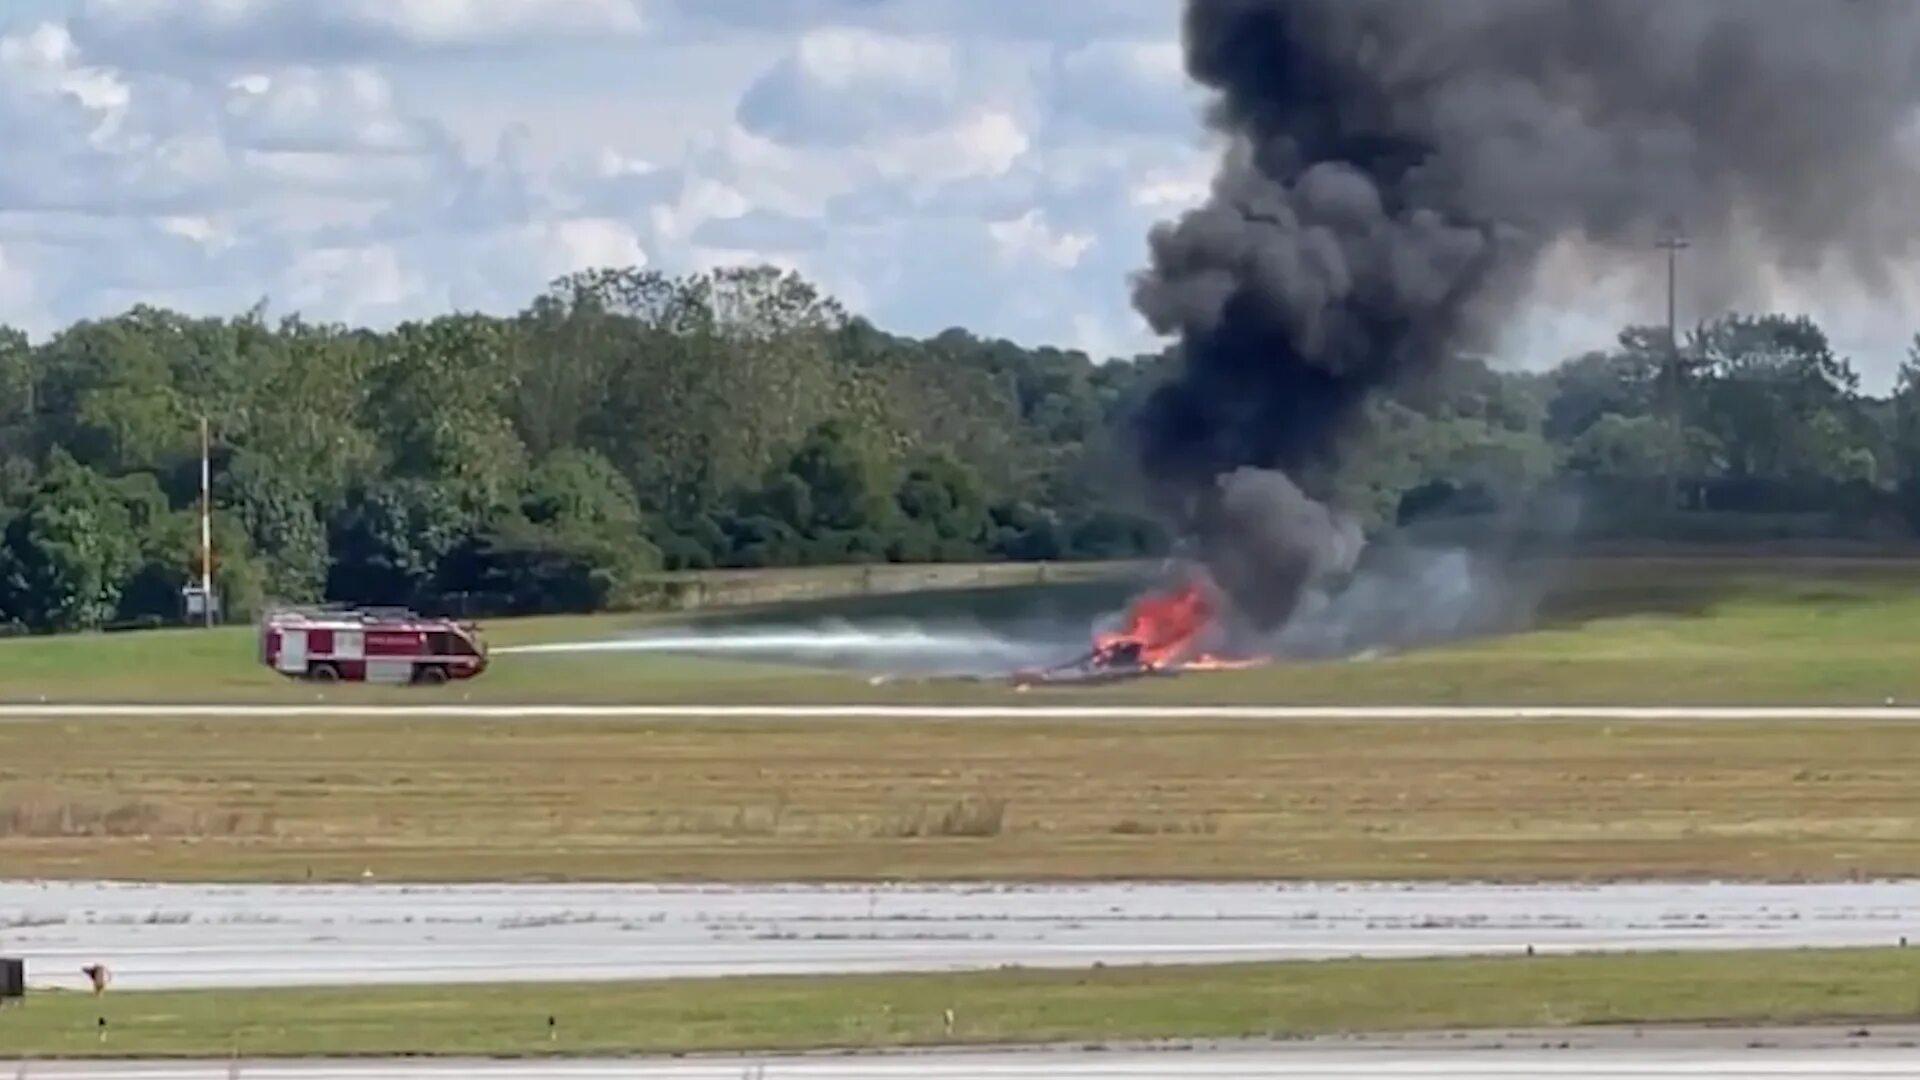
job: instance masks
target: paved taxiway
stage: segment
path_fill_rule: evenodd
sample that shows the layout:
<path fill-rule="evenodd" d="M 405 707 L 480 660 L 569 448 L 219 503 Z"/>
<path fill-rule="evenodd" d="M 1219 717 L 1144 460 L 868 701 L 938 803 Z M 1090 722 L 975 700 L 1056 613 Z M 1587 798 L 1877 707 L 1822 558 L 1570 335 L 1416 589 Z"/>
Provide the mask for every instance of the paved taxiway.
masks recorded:
<path fill-rule="evenodd" d="M 1099 705 L 895 705 L 891 704 L 765 705 L 606 705 L 445 703 L 396 705 L 302 704 L 89 704 L 0 702 L 0 722 L 64 719 L 137 718 L 179 720 L 234 719 L 278 719 L 304 717 L 527 719 L 869 719 L 892 720 L 1031 719 L 1194 719 L 1408 721 L 1495 721 L 1528 719 L 1734 721 L 1801 720 L 1920 721 L 1920 705 L 1777 706 L 1587 706 Z"/>
<path fill-rule="evenodd" d="M 1920 881 L 1796 885 L 1639 883 L 1585 887 L 1424 884 L 1151 884 L 920 886 L 381 885 L 291 886 L 0 882 L 0 933 L 10 954 L 25 956 L 33 985 L 80 988 L 82 965 L 105 961 L 123 989 L 644 978 L 762 973 L 825 973 L 1281 959 L 1599 950 L 1894 945 L 1909 935 L 1920 948 Z"/>

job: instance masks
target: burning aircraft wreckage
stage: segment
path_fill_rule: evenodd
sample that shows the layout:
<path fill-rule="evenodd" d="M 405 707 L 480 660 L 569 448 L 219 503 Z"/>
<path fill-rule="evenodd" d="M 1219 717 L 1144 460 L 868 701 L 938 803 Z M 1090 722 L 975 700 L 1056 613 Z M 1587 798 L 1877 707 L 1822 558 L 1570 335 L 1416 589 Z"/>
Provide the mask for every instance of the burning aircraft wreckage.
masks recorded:
<path fill-rule="evenodd" d="M 1342 654 L 1454 636 L 1511 607 L 1514 581 L 1457 550 L 1381 554 L 1337 506 L 1336 492 L 1388 492 L 1396 478 L 1367 474 L 1388 402 L 1403 389 L 1443 385 L 1462 355 L 1493 355 L 1516 314 L 1530 305 L 1543 265 L 1634 281 L 1658 238 L 1679 224 L 1689 233 L 1688 301 L 1702 311 L 1724 311 L 1804 279 L 1880 292 L 1915 240 L 1913 121 L 1920 98 L 1920 5 L 1907 0 L 1698 0 L 1669 4 L 1615 0 L 1187 0 L 1182 29 L 1186 72 L 1210 93 L 1206 117 L 1226 149 L 1202 203 L 1153 229 L 1131 303 L 1153 330 L 1176 346 L 1164 377 L 1134 414 L 1129 433 L 1143 501 L 1179 542 L 1186 575 L 1141 597 L 1075 661 L 1014 674 L 1020 683 L 1069 682 L 1242 666 L 1281 656 Z M 936 654 L 1005 673 L 1085 632 L 1054 629 L 1037 648 L 985 634 L 900 633 L 897 653 Z M 1395 460 L 1469 467 L 1472 452 L 1400 446 Z M 1525 456 L 1495 444 L 1487 458 Z"/>
<path fill-rule="evenodd" d="M 1891 260 L 1911 254 L 1915 218 L 1901 193 L 1919 190 L 1909 133 L 1920 97 L 1920 6 L 1905 0 L 1643 3 L 1638 0 L 1187 0 L 1182 24 L 1186 71 L 1212 94 L 1206 117 L 1228 146 L 1204 203 L 1150 232 L 1149 264 L 1134 282 L 1133 304 L 1155 331 L 1178 342 L 1177 364 L 1135 417 L 1136 459 L 1150 506 L 1191 549 L 1196 573 L 1183 584 L 1146 596 L 1077 663 L 1021 676 L 1040 681 L 1249 665 L 1286 649 L 1287 634 L 1330 625 L 1305 605 L 1327 594 L 1315 583 L 1342 575 L 1330 608 L 1368 624 L 1332 627 L 1342 639 L 1431 637 L 1489 610 L 1500 580 L 1434 568 L 1446 555 L 1355 573 L 1360 531 L 1325 504 L 1342 470 L 1367 459 L 1379 402 L 1400 388 L 1443 381 L 1462 354 L 1488 354 L 1530 297 L 1547 256 L 1567 256 L 1596 273 L 1634 265 L 1677 222 L 1694 237 L 1688 281 L 1694 304 L 1719 311 L 1767 294 L 1766 279 L 1850 271 L 1859 286 L 1881 292 Z"/>
<path fill-rule="evenodd" d="M 1091 651 L 1075 659 L 1055 666 L 1014 672 L 1010 680 L 1018 686 L 1052 683 L 1102 682 L 1134 677 L 1255 667 L 1271 661 L 1270 657 L 1258 655 L 1234 656 L 1220 640 L 1220 601 L 1216 590 L 1203 574 L 1197 572 L 1181 585 L 1142 596 L 1131 603 L 1119 628 L 1094 632 Z"/>
<path fill-rule="evenodd" d="M 1187 555 L 1176 562 L 1172 582 L 1135 597 L 1115 626 L 1094 631 L 1088 652 L 1063 664 L 1015 672 L 1015 685 L 1101 681 L 1141 676 L 1244 669 L 1274 662 L 1282 654 L 1347 651 L 1384 645 L 1439 617 L 1441 633 L 1461 633 L 1493 613 L 1487 602 L 1505 592 L 1474 578 L 1466 561 L 1423 551 L 1410 552 L 1429 578 L 1450 577 L 1450 588 L 1430 579 L 1416 597 L 1403 593 L 1394 603 L 1377 588 L 1385 578 L 1410 587 L 1409 562 L 1360 570 L 1364 537 L 1358 523 L 1307 497 L 1281 472 L 1244 466 L 1219 477 L 1197 496 L 1203 504 L 1190 515 L 1194 530 Z"/>

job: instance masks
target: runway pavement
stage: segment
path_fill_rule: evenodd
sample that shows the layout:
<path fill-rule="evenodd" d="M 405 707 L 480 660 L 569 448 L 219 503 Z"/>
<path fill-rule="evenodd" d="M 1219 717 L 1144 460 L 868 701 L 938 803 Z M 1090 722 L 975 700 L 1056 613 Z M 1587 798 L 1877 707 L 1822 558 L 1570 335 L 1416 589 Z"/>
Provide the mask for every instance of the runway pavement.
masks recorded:
<path fill-rule="evenodd" d="M 1843 720 L 1920 721 L 1920 706 L 1895 704 L 1844 706 L 1569 706 L 1119 705 L 900 705 L 851 703 L 819 705 L 594 705 L 463 703 L 359 705 L 318 702 L 298 704 L 120 704 L 0 703 L 0 722 L 64 719 L 137 718 L 183 720 L 321 717 L 523 719 L 949 719 L 1198 719 L 1403 721 L 1565 719 L 1604 720 Z"/>
<path fill-rule="evenodd" d="M 81 988 L 81 966 L 104 961 L 124 989 L 683 977 L 760 973 L 826 973 L 1376 956 L 1650 949 L 1895 945 L 1909 934 L 1920 948 L 1920 881 L 1791 885 L 1638 883 L 1587 887 L 1424 884 L 1160 884 L 909 886 L 378 885 L 234 886 L 0 882 L 0 939 L 9 955 L 24 955 L 34 986 Z"/>

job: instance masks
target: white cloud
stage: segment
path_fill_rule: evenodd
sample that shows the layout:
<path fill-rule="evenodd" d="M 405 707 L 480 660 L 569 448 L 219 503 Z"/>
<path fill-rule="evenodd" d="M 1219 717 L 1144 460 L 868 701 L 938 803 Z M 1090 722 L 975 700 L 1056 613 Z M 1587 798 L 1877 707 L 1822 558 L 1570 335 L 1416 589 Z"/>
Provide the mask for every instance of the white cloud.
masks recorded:
<path fill-rule="evenodd" d="M 686 256 L 688 269 L 694 272 L 705 272 L 727 267 L 743 265 L 767 265 L 783 272 L 792 272 L 807 276 L 811 271 L 804 260 L 787 251 L 764 250 L 742 247 L 710 246 L 697 244 L 688 249 Z"/>
<path fill-rule="evenodd" d="M 649 261 L 636 229 L 623 222 L 602 218 L 578 218 L 564 220 L 539 228 L 538 233 L 550 251 L 546 261 L 547 277 L 552 278 L 597 267 L 616 266 L 644 267 Z"/>
<path fill-rule="evenodd" d="M 856 28 L 829 27 L 804 33 L 790 52 L 757 80 L 739 101 L 738 120 L 747 131 L 793 146 L 850 146 L 871 138 L 906 134 L 947 121 L 955 110 L 960 90 L 952 47 L 932 39 L 899 37 Z"/>
<path fill-rule="evenodd" d="M 1174 215 L 1202 204 L 1210 191 L 1213 162 L 1199 159 L 1191 168 L 1154 170 L 1142 176 L 1129 186 L 1129 201 L 1134 207 L 1153 212 Z"/>
<path fill-rule="evenodd" d="M 196 121 L 181 86 L 164 79 L 138 85 L 120 72 L 89 62 L 64 26 L 41 23 L 0 34 L 0 143 L 14 149 L 0 159 L 0 204 L 13 209 L 79 209 L 114 212 L 210 199 L 219 183 L 221 166 L 210 158 L 209 125 Z"/>
<path fill-rule="evenodd" d="M 67 116 L 90 120 L 90 133 L 101 133 L 126 108 L 130 96 L 127 87 L 109 71 L 82 64 L 72 38 L 63 26 L 40 24 L 0 36 L 0 92 L 5 94 L 10 114 L 36 109 L 55 109 Z"/>
<path fill-rule="evenodd" d="M 954 77 L 951 48 L 937 41 L 890 36 L 859 29 L 833 28 L 805 33 L 796 48 L 795 65 L 810 81 L 841 91 L 869 88 L 912 88 L 929 86 L 945 94 L 952 93 Z"/>
<path fill-rule="evenodd" d="M 692 241 L 707 249 L 755 252 L 787 252 L 816 248 L 825 241 L 825 231 L 819 219 L 784 214 L 764 209 L 756 209 L 734 216 L 709 219 L 691 233 Z"/>
<path fill-rule="evenodd" d="M 1053 107 L 1057 116 L 1099 129 L 1142 133 L 1173 138 L 1198 126 L 1204 94 L 1186 78 L 1181 47 L 1177 39 L 1165 38 L 1094 41 L 1062 55 L 1054 70 Z"/>
<path fill-rule="evenodd" d="M 73 22 L 82 38 L 120 56 L 250 59 L 336 59 L 384 55 L 395 51 L 519 47 L 538 42 L 563 42 L 639 36 L 647 27 L 639 0 L 256 0 L 84 0 Z"/>
<path fill-rule="evenodd" d="M 1082 258 L 1096 241 L 1091 233 L 1059 231 L 1049 226 L 1039 210 L 1030 210 L 1019 218 L 991 223 L 988 227 L 989 235 L 999 247 L 1003 256 L 1012 261 L 1032 260 L 1057 269 L 1069 269 L 1079 264 Z"/>
<path fill-rule="evenodd" d="M 1125 315 L 1123 274 L 1114 268 L 1141 229 L 1110 171 L 1117 167 L 1106 135 L 1077 148 L 1051 132 L 1046 84 L 1061 57 L 1088 50 L 1084 35 L 1052 43 L 1028 28 L 1009 34 L 940 3 L 882 13 L 850 3 L 776 36 L 716 36 L 722 22 L 661 1 L 644 9 L 654 34 L 624 37 L 637 23 L 558 50 L 567 33 L 634 4 L 295 4 L 274 0 L 90 0 L 79 14 L 11 49 L 37 144 L 72 146 L 77 152 L 0 161 L 0 190 L 33 196 L 0 202 L 0 239 L 10 235 L 10 267 L 29 267 L 53 319 L 64 320 L 144 297 L 207 310 L 238 310 L 266 293 L 276 308 L 379 323 L 456 307 L 510 310 L 559 273 L 620 262 L 686 270 L 751 259 L 800 270 L 883 324 L 908 330 L 959 324 L 1041 340 L 1086 330 L 1060 321 Z M 491 15 L 489 27 L 444 16 L 458 7 Z M 1100 242 L 1117 221 L 1129 243 Z"/>
<path fill-rule="evenodd" d="M 328 69 L 299 66 L 268 72 L 254 71 L 229 81 L 224 109 L 236 141 L 251 148 L 280 153 L 326 154 L 331 153 L 412 154 L 436 152 L 446 144 L 435 125 L 403 113 L 385 76 L 366 65 Z"/>
<path fill-rule="evenodd" d="M 755 205 L 796 216 L 818 214 L 833 194 L 844 189 L 861 167 L 861 155 L 836 151 L 798 150 L 752 134 L 736 124 L 716 133 L 703 135 L 689 142 L 688 152 L 682 166 L 690 178 L 709 180 L 723 186 L 740 203 L 737 208 L 714 212 L 712 216 L 734 216 Z"/>
<path fill-rule="evenodd" d="M 427 288 L 423 280 L 404 269 L 398 251 L 387 245 L 371 245 L 363 247 L 317 248 L 299 255 L 283 277 L 286 292 L 283 301 L 298 309 L 322 308 L 347 321 L 388 318 Z"/>
<path fill-rule="evenodd" d="M 7 81 L 20 89 L 45 94 L 67 95 L 88 109 L 103 113 L 112 113 L 125 108 L 129 100 L 128 87 L 111 72 L 79 63 L 78 50 L 71 35 L 63 25 L 42 22 L 22 32 L 0 36 L 0 71 L 4 71 Z"/>
<path fill-rule="evenodd" d="M 1005 112 L 990 110 L 974 114 L 944 129 L 909 136 L 874 147 L 871 152 L 875 167 L 883 178 L 923 185 L 948 183 L 975 177 L 1003 176 L 1031 148 L 1031 138 L 1018 121 Z"/>
<path fill-rule="evenodd" d="M 332 18 L 383 29 L 405 40 L 423 44 L 464 44 L 510 36 L 552 34 L 565 36 L 639 33 L 645 26 L 636 0 L 331 0 Z M 309 11 L 321 7 L 306 0 L 280 0 L 281 6 Z M 259 0 L 259 6 L 272 6 L 264 0 Z"/>
<path fill-rule="evenodd" d="M 656 231 L 667 241 L 688 240 L 700 226 L 709 220 L 740 217 L 751 209 L 752 203 L 737 190 L 722 182 L 704 178 L 690 182 L 676 202 L 652 207 L 650 219 Z"/>
<path fill-rule="evenodd" d="M 233 246 L 235 239 L 231 229 L 207 217 L 195 216 L 162 216 L 157 223 L 163 231 L 195 242 L 211 249 L 224 249 Z"/>
<path fill-rule="evenodd" d="M 291 250 L 291 262 L 253 287 L 266 290 L 276 305 L 380 325 L 404 318 L 427 317 L 452 310 L 502 311 L 518 308 L 549 280 L 581 270 L 604 266 L 648 266 L 650 261 L 637 228 L 630 223 L 593 218 L 571 218 L 474 228 L 462 231 L 431 230 L 384 241 Z"/>
<path fill-rule="evenodd" d="M 1129 356 L 1152 351 L 1153 346 L 1146 338 L 1144 321 L 1135 320 L 1138 326 L 1112 322 L 1084 312 L 1072 314 L 1069 330 L 1061 342 L 1061 347 L 1077 349 L 1090 357 L 1099 358 Z"/>
<path fill-rule="evenodd" d="M 0 4 L 0 197 L 0 317 L 41 331 L 142 300 L 213 312 L 238 312 L 266 294 L 275 309 L 379 324 L 456 308 L 513 311 L 556 275 L 600 264 L 642 264 L 673 273 L 749 259 L 797 269 L 888 329 L 927 334 L 954 325 L 1025 341 L 1128 354 L 1156 344 L 1129 305 L 1128 276 L 1146 261 L 1146 230 L 1206 198 L 1219 146 L 1199 118 L 1204 95 L 1183 76 L 1176 0 L 44 0 L 38 21 Z M 1662 313 L 1659 267 L 1635 263 L 1598 282 L 1581 267 L 1555 278 L 1509 343 L 1514 354 L 1548 357 Z M 1823 318 L 1873 382 L 1899 358 L 1913 307 L 1896 298 L 1780 293 Z"/>
<path fill-rule="evenodd" d="M 8 249 L 5 245 L 0 245 L 0 319 L 22 323 L 33 322 L 32 304 L 34 299 L 32 281 L 24 267 L 17 266 L 9 256 Z"/>
<path fill-rule="evenodd" d="M 915 0 L 674 0 L 668 5 L 676 17 L 696 31 L 790 33 L 824 25 L 859 26 L 892 33 L 938 33 L 952 38 L 1057 44 L 1164 31 L 1178 24 L 1177 0 Z"/>
<path fill-rule="evenodd" d="M 1176 99 L 1185 89 L 1183 52 L 1178 40 L 1170 38 L 1099 41 L 1075 49 L 1064 57 L 1063 68 L 1078 73 L 1117 72 L 1127 78 L 1155 85 Z"/>

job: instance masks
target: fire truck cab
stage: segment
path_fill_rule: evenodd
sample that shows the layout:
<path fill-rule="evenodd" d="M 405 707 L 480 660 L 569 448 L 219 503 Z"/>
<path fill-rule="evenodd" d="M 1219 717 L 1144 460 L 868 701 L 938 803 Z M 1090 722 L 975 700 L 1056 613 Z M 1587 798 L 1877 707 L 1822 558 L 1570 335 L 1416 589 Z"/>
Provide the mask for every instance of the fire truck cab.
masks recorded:
<path fill-rule="evenodd" d="M 349 681 L 396 684 L 434 684 L 477 676 L 487 668 L 487 651 L 474 625 L 449 619 L 423 617 L 407 609 L 284 609 L 268 612 L 261 624 L 260 656 L 263 663 L 286 676 L 322 682 Z"/>

